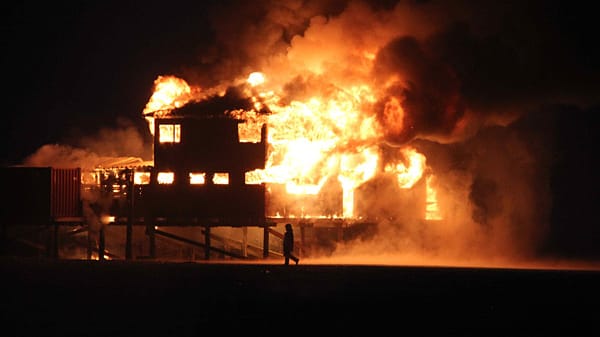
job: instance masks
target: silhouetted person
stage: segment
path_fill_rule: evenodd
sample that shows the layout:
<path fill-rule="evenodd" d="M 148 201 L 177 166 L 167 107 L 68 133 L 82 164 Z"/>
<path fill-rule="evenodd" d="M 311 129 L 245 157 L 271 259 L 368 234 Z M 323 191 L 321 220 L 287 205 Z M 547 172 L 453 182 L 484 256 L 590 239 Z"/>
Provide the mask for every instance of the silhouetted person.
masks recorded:
<path fill-rule="evenodd" d="M 289 259 L 293 260 L 297 265 L 300 259 L 293 254 L 294 242 L 294 236 L 291 223 L 287 223 L 285 226 L 286 232 L 285 230 L 283 241 L 283 252 L 285 260 L 284 264 L 289 266 Z"/>

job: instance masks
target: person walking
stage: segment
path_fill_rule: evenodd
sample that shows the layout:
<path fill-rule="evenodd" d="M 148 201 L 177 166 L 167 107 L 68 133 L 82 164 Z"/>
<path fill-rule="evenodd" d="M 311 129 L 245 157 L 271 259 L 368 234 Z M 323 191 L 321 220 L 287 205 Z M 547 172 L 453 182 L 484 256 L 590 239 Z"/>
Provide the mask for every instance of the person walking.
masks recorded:
<path fill-rule="evenodd" d="M 283 244 L 284 264 L 289 266 L 289 261 L 290 259 L 294 261 L 297 266 L 299 258 L 295 256 L 293 252 L 294 246 L 294 236 L 292 226 L 290 222 L 285 225 L 285 231 L 283 240 Z"/>

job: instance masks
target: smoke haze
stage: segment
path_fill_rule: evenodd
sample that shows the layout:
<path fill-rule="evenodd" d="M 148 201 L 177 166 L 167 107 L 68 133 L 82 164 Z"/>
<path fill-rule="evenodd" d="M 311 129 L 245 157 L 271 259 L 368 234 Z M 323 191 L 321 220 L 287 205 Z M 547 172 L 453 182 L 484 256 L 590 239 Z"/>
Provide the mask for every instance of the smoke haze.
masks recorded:
<path fill-rule="evenodd" d="M 70 137 L 61 144 L 45 144 L 24 160 L 23 165 L 30 166 L 48 166 L 60 168 L 79 168 L 91 170 L 100 167 L 106 168 L 133 165 L 139 165 L 152 160 L 152 145 L 138 129 L 126 121 L 122 120 L 119 128 L 98 130 L 96 134 L 83 135 L 75 130 Z"/>

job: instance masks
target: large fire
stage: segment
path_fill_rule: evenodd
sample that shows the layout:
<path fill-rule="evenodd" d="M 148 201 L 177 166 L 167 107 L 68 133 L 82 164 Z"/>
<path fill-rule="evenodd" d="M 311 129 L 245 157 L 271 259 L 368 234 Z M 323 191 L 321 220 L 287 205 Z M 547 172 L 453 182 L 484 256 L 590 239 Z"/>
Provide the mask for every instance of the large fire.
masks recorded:
<path fill-rule="evenodd" d="M 270 224 L 297 223 L 308 238 L 319 238 L 315 246 L 356 263 L 368 258 L 373 262 L 414 263 L 458 261 L 471 264 L 475 259 L 487 265 L 563 252 L 563 248 L 579 250 L 580 237 L 592 253 L 598 252 L 590 238 L 595 231 L 579 211 L 581 201 L 594 200 L 566 178 L 587 167 L 574 164 L 588 159 L 580 153 L 591 143 L 588 117 L 596 111 L 578 105 L 593 103 L 598 96 L 588 87 L 568 82 L 588 78 L 594 74 L 553 48 L 573 39 L 558 25 L 546 36 L 540 28 L 533 33 L 521 31 L 536 25 L 504 26 L 505 17 L 540 19 L 544 29 L 552 22 L 537 7 L 497 5 L 430 1 L 333 1 L 212 2 L 186 30 L 179 30 L 173 43 L 155 43 L 150 48 L 171 47 L 143 57 L 174 70 L 156 74 L 142 113 L 154 138 L 152 143 L 133 124 L 114 130 L 101 129 L 97 136 L 71 137 L 81 148 L 49 143 L 27 159 L 25 165 L 92 168 L 136 167 L 145 172 L 135 172 L 134 183 L 151 185 L 139 189 L 151 197 L 154 191 L 211 193 L 218 189 L 236 194 L 239 190 L 266 191 L 259 204 Z M 204 116 L 220 113 L 244 122 L 225 121 L 228 127 L 201 133 Z M 544 66 L 561 71 L 546 82 Z M 235 125 L 240 141 L 255 144 L 235 144 L 229 155 L 229 142 L 236 142 Z M 253 158 L 252 163 L 243 164 L 234 153 Z M 110 184 L 112 193 L 123 192 L 123 186 Z M 523 42 L 539 39 L 550 43 L 528 45 Z M 552 55 L 556 57 L 540 63 L 538 55 Z M 220 162 L 204 152 L 218 152 Z M 176 56 L 169 66 L 163 55 Z M 196 206 L 200 199 L 181 198 Z M 240 186 L 243 182 L 263 186 Z M 204 147 L 194 152 L 193 144 Z"/>
<path fill-rule="evenodd" d="M 342 188 L 342 214 L 334 214 L 335 217 L 354 218 L 354 190 L 380 173 L 394 175 L 400 188 L 409 189 L 422 179 L 426 171 L 426 157 L 411 146 L 394 147 L 385 144 L 382 137 L 384 133 L 375 115 L 364 113 L 363 107 L 375 104 L 376 95 L 367 84 L 350 84 L 346 87 L 330 87 L 318 95 L 312 95 L 302 100 L 283 101 L 279 88 L 270 88 L 267 76 L 260 72 L 253 72 L 245 79 L 244 94 L 251 98 L 255 109 L 247 110 L 240 109 L 223 112 L 246 122 L 239 125 L 240 141 L 255 142 L 260 140 L 262 124 L 268 125 L 268 142 L 270 147 L 265 169 L 246 172 L 246 184 L 281 184 L 288 195 L 318 195 L 327 182 L 334 178 Z M 152 133 L 154 133 L 154 117 L 167 117 L 171 111 L 191 101 L 200 101 L 210 94 L 190 85 L 183 79 L 173 76 L 159 76 L 154 82 L 154 91 L 143 112 Z M 403 128 L 402 107 L 394 97 L 385 104 L 386 125 L 391 125 L 395 128 Z M 431 179 L 427 176 L 427 209 L 423 219 L 440 219 L 439 211 L 432 211 L 430 207 L 437 207 L 435 200 L 435 190 Z M 387 146 L 387 159 L 383 158 L 382 145 Z M 314 217 L 323 215 L 306 213 L 303 217 Z M 267 107 L 270 113 L 260 113 Z M 365 54 L 366 61 L 373 60 Z"/>

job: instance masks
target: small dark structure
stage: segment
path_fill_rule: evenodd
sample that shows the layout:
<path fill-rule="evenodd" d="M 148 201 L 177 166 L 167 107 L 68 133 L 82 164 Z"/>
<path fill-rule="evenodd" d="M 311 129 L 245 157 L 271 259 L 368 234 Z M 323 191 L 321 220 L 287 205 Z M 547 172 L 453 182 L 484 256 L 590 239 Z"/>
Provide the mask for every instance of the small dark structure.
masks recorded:
<path fill-rule="evenodd" d="M 3 201 L 2 218 L 7 224 L 22 225 L 44 225 L 50 222 L 68 222 L 81 217 L 80 187 L 81 175 L 81 169 L 66 169 L 47 167 L 3 167 L 0 181 L 6 194 Z"/>
<path fill-rule="evenodd" d="M 58 230 L 60 225 L 75 225 L 83 223 L 81 196 L 81 169 L 42 167 L 20 167 L 2 167 L 0 173 L 0 182 L 5 194 L 3 201 L 2 211 L 0 215 L 1 227 L 1 244 L 2 250 L 6 249 L 7 244 L 7 233 L 12 228 L 19 227 L 31 232 L 37 229 L 41 229 L 47 239 L 47 254 L 53 256 L 58 257 Z"/>

